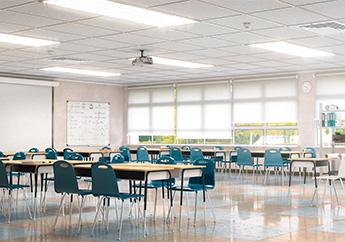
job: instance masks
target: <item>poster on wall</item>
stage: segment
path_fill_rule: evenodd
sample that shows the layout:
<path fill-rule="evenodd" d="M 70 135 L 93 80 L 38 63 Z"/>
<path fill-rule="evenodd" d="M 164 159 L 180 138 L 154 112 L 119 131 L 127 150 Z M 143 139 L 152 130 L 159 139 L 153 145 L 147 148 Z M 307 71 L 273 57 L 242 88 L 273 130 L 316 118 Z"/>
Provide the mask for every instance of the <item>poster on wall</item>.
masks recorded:
<path fill-rule="evenodd" d="M 104 146 L 110 144 L 110 103 L 95 102 L 73 101 L 67 101 L 67 146 Z"/>

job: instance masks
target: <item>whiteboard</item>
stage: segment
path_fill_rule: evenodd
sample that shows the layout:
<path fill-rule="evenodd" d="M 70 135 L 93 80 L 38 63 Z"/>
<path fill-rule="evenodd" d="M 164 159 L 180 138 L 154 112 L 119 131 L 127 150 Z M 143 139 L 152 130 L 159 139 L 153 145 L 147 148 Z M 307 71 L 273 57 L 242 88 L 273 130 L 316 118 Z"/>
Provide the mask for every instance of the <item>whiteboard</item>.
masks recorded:
<path fill-rule="evenodd" d="M 92 102 L 71 101 L 67 101 L 67 146 L 104 146 L 110 144 L 110 103 Z"/>

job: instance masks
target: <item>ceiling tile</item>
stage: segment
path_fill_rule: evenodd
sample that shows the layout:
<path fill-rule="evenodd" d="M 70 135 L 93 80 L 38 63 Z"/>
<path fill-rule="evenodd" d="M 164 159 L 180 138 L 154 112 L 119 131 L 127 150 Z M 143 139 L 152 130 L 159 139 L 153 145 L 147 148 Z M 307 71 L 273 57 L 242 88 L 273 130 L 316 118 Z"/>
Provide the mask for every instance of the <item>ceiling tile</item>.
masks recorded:
<path fill-rule="evenodd" d="M 0 9 L 10 8 L 16 6 L 21 5 L 32 2 L 32 0 L 1 0 L 0 3 Z"/>
<path fill-rule="evenodd" d="M 202 20 L 221 17 L 234 15 L 239 14 L 231 10 L 213 5 L 203 2 L 195 0 L 190 0 L 188 1 L 184 1 L 165 5 L 157 7 L 153 7 L 152 10 L 160 11 L 172 14 L 179 16 L 190 18 L 197 20 Z"/>
<path fill-rule="evenodd" d="M 238 15 L 240 16 L 235 16 L 222 18 L 211 20 L 210 21 L 210 22 L 227 27 L 229 27 L 243 31 L 248 30 L 252 31 L 253 30 L 269 28 L 281 26 L 279 24 L 275 23 L 255 17 L 248 15 Z M 249 24 L 248 28 L 244 27 L 244 23 L 249 23 Z"/>
<path fill-rule="evenodd" d="M 203 47 L 208 49 L 213 48 L 217 48 L 234 45 L 234 43 L 232 42 L 214 38 L 210 37 L 203 37 L 201 38 L 196 38 L 179 41 L 180 43 L 184 43 L 198 46 Z"/>
<path fill-rule="evenodd" d="M 112 41 L 116 41 L 139 46 L 142 45 L 152 44 L 160 42 L 163 42 L 163 40 L 159 39 L 152 38 L 139 35 L 132 33 L 123 33 L 121 34 L 117 34 L 103 37 L 102 39 L 104 39 Z"/>
<path fill-rule="evenodd" d="M 218 5 L 219 6 L 225 7 L 230 9 L 244 13 L 249 13 L 258 11 L 262 11 L 288 7 L 288 5 L 278 0 L 203 0 L 203 1 Z"/>
<path fill-rule="evenodd" d="M 11 33 L 13 32 L 25 30 L 30 28 L 31 27 L 14 24 L 12 24 L 1 22 L 0 22 L 0 27 L 1 33 Z"/>
<path fill-rule="evenodd" d="M 72 34 L 59 32 L 47 30 L 39 29 L 33 29 L 29 30 L 17 32 L 16 33 L 17 35 L 35 38 L 46 39 L 44 40 L 60 41 L 58 42 L 75 40 L 82 38 L 81 36 Z"/>
<path fill-rule="evenodd" d="M 109 35 L 114 34 L 119 32 L 116 31 L 112 31 L 105 29 L 94 27 L 92 26 L 75 23 L 65 23 L 61 24 L 48 27 L 46 29 L 60 32 L 73 34 L 82 36 L 87 37 L 92 37 Z"/>
<path fill-rule="evenodd" d="M 290 40 L 289 42 L 302 45 L 306 47 L 309 47 L 314 48 L 326 46 L 339 45 L 344 44 L 344 42 L 337 40 L 324 37 L 320 36 L 322 37 L 314 37 L 299 39 Z"/>
<path fill-rule="evenodd" d="M 188 25 L 184 25 L 172 27 L 174 29 L 183 31 L 195 34 L 206 36 L 210 36 L 228 33 L 231 33 L 238 32 L 238 30 L 226 27 L 213 24 L 209 23 L 200 22 L 198 23 Z"/>
<path fill-rule="evenodd" d="M 296 7 L 289 7 L 291 8 L 287 8 L 276 10 L 266 11 L 253 14 L 255 16 L 286 25 L 295 25 L 299 24 L 310 23 L 320 21 L 324 21 L 329 19 L 325 17 Z"/>
<path fill-rule="evenodd" d="M 153 28 L 155 29 L 151 29 L 136 31 L 132 33 L 135 33 L 137 35 L 164 40 L 170 40 L 172 41 L 177 40 L 188 39 L 198 37 L 198 35 L 186 32 L 178 31 L 165 28 Z"/>
<path fill-rule="evenodd" d="M 310 10 L 329 17 L 334 19 L 339 18 L 345 18 L 345 1 L 343 0 L 336 0 L 338 1 L 322 2 L 323 3 L 314 4 L 303 6 L 303 8 Z"/>
<path fill-rule="evenodd" d="M 258 43 L 272 41 L 272 38 L 266 37 L 256 34 L 249 32 L 238 32 L 240 33 L 236 33 L 221 35 L 216 36 L 216 38 L 218 38 L 230 41 L 235 43 L 248 44 Z"/>
<path fill-rule="evenodd" d="M 309 31 L 304 30 L 297 27 L 281 27 L 277 28 L 274 28 L 261 30 L 253 31 L 253 33 L 255 33 L 269 37 L 276 40 L 283 40 L 297 38 L 311 37 L 316 35 L 316 34 Z"/>

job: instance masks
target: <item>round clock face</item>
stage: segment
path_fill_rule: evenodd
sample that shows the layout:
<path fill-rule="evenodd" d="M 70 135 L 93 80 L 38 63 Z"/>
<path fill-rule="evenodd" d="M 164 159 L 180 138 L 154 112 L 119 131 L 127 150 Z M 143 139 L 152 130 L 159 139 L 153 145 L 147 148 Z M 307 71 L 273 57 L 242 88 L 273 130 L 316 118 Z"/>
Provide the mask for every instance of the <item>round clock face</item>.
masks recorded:
<path fill-rule="evenodd" d="M 309 93 L 310 92 L 312 88 L 312 84 L 308 81 L 304 81 L 306 82 L 303 82 L 302 89 L 303 87 L 303 92 L 305 93 Z"/>

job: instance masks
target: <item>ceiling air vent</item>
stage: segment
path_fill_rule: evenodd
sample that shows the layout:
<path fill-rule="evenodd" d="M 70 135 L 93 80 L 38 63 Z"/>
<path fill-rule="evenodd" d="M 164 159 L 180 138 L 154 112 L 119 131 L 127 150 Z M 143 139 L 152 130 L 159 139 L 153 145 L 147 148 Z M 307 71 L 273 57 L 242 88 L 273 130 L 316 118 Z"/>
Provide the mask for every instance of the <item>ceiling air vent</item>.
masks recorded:
<path fill-rule="evenodd" d="M 345 33 L 345 25 L 339 22 L 333 21 L 327 21 L 329 22 L 324 22 L 314 23 L 303 25 L 298 26 L 298 27 L 318 34 L 325 35 L 337 34 L 341 33 Z"/>

